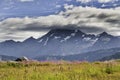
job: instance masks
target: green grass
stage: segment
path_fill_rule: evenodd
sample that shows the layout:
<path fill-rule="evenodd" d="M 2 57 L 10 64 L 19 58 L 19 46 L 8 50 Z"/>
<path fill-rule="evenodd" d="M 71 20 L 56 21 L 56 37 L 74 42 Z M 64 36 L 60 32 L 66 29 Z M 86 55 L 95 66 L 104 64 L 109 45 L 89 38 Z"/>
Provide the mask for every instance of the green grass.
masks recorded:
<path fill-rule="evenodd" d="M 30 61 L 32 62 L 0 62 L 0 80 L 120 80 L 120 63 L 119 61 L 107 62 L 96 62 L 92 63 L 84 62 L 67 62 L 63 61 L 59 62 L 34 62 Z"/>

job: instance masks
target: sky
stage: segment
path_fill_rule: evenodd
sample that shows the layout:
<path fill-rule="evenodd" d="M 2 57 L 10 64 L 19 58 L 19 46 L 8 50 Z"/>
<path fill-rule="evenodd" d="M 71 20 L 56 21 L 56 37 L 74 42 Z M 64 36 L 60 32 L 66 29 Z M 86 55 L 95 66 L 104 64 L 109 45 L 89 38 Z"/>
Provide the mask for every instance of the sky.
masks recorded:
<path fill-rule="evenodd" d="M 104 31 L 108 32 L 108 33 L 116 36 L 120 36 L 120 0 L 0 0 L 0 33 L 1 31 L 0 37 L 0 41 L 8 40 L 13 39 L 11 40 L 21 41 L 31 36 L 38 38 L 45 34 L 50 30 L 56 28 L 71 28 L 76 29 L 76 28 L 81 30 L 84 32 L 92 34 L 98 34 Z"/>

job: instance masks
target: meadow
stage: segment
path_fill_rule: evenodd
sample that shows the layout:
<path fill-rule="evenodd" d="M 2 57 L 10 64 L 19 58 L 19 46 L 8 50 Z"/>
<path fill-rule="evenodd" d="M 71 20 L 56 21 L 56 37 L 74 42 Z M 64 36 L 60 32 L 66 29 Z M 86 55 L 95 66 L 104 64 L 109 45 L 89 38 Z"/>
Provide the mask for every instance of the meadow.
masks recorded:
<path fill-rule="evenodd" d="M 39 62 L 35 61 L 21 62 L 0 62 L 0 80 L 120 80 L 120 62 L 118 59 L 118 61 L 100 62 L 91 62 L 93 63 L 85 62 L 80 62 L 76 61 L 72 62 L 61 61 L 55 62 L 54 61 L 48 62 Z"/>

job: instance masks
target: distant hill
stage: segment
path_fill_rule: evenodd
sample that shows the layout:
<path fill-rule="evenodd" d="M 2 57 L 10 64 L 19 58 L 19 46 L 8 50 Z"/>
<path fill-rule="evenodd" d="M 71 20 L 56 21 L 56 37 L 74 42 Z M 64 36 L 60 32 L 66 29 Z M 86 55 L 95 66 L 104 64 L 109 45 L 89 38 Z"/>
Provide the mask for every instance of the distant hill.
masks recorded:
<path fill-rule="evenodd" d="M 99 61 L 105 57 L 108 56 L 116 55 L 114 54 L 120 51 L 120 48 L 112 48 L 110 49 L 106 49 L 94 51 L 89 52 L 80 54 L 69 55 L 65 56 L 54 56 L 48 55 L 42 56 L 38 56 L 34 59 L 41 61 L 49 60 L 47 61 L 52 60 L 62 60 L 73 61 L 77 61 L 75 60 L 80 61 L 87 61 L 91 62 L 95 61 Z"/>
<path fill-rule="evenodd" d="M 0 61 L 11 61 L 12 60 L 13 61 L 17 59 L 17 57 L 9 56 L 4 55 L 0 55 Z"/>
<path fill-rule="evenodd" d="M 120 52 L 114 54 L 113 55 L 107 56 L 99 60 L 102 61 L 111 60 L 120 59 Z"/>

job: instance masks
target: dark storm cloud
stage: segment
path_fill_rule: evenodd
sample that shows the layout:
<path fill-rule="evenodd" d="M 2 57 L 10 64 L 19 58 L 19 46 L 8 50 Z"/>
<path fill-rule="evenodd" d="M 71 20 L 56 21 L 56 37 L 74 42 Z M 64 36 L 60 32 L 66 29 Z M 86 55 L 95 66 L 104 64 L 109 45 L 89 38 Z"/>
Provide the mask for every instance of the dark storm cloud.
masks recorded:
<path fill-rule="evenodd" d="M 42 26 L 38 25 L 36 23 L 27 25 L 25 26 L 28 26 L 20 29 L 19 27 L 17 30 L 22 31 L 34 31 L 35 32 L 44 31 L 48 30 L 47 31 L 51 29 L 57 29 L 55 28 L 60 29 L 78 29 L 83 31 L 87 33 L 94 33 L 92 32 L 97 33 L 104 31 L 104 29 L 100 27 L 93 26 L 89 26 L 81 25 L 82 26 L 74 25 L 70 25 L 70 24 L 63 26 L 57 25 L 51 26 L 47 26 L 47 27 L 43 25 Z"/>
<path fill-rule="evenodd" d="M 97 33 L 101 32 L 106 31 L 115 35 L 120 35 L 120 14 L 119 9 L 115 10 L 110 9 L 104 9 L 88 8 L 76 7 L 72 7 L 74 8 L 69 10 L 69 9 L 64 12 L 60 12 L 59 14 L 55 15 L 44 16 L 33 18 L 26 17 L 24 18 L 9 18 L 0 22 L 0 32 L 1 32 L 0 36 L 5 36 L 7 34 L 14 36 L 14 40 L 16 36 L 17 37 L 23 37 L 34 36 L 38 37 L 44 33 L 45 33 L 51 29 L 59 28 L 63 28 L 76 29 L 76 28 L 88 33 Z"/>
<path fill-rule="evenodd" d="M 84 27 L 80 27 L 79 29 L 87 33 L 99 33 L 104 31 L 104 29 L 99 27 L 92 27 L 94 26 L 88 27 L 90 26 L 86 27 L 88 26 L 82 26 Z"/>
<path fill-rule="evenodd" d="M 120 23 L 120 20 L 118 19 L 109 19 L 109 18 L 105 20 L 106 22 L 113 23 L 113 24 Z"/>

